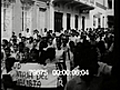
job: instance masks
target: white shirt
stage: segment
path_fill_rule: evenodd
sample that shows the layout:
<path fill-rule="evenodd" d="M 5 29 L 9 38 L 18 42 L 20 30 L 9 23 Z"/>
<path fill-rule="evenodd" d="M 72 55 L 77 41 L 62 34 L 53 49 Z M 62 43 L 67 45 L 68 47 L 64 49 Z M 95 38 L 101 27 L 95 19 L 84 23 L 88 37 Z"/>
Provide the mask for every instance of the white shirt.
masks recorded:
<path fill-rule="evenodd" d="M 37 34 L 35 34 L 37 33 L 33 34 L 33 39 L 37 39 Z"/>
<path fill-rule="evenodd" d="M 26 32 L 25 36 L 26 34 L 26 38 L 30 38 L 31 34 L 30 32 Z"/>

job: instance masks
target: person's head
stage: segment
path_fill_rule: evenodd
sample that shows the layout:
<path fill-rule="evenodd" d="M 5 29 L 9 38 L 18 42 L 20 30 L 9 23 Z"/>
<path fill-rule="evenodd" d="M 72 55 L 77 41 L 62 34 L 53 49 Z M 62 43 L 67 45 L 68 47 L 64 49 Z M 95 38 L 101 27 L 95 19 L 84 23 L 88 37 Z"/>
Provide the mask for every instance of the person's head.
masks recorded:
<path fill-rule="evenodd" d="M 51 37 L 48 38 L 48 43 L 51 45 L 53 42 L 53 38 Z"/>
<path fill-rule="evenodd" d="M 26 46 L 23 50 L 24 53 L 22 55 L 22 60 L 30 59 L 29 58 L 29 48 L 27 47 Z"/>
<path fill-rule="evenodd" d="M 53 30 L 49 30 L 50 33 L 53 33 Z"/>
<path fill-rule="evenodd" d="M 62 37 L 62 42 L 63 44 L 67 44 L 68 40 L 66 36 L 64 34 Z"/>
<path fill-rule="evenodd" d="M 53 32 L 52 37 L 55 38 L 56 36 L 55 32 L 54 34 Z"/>
<path fill-rule="evenodd" d="M 91 41 L 94 41 L 95 39 L 95 34 L 91 33 L 90 38 Z"/>
<path fill-rule="evenodd" d="M 39 51 L 36 49 L 32 49 L 30 52 L 30 59 L 35 60 L 37 60 L 39 56 Z"/>
<path fill-rule="evenodd" d="M 18 51 L 18 44 L 14 44 L 13 47 L 14 51 Z"/>
<path fill-rule="evenodd" d="M 47 28 L 44 28 L 44 32 L 47 32 Z"/>
<path fill-rule="evenodd" d="M 8 44 L 8 40 L 4 39 L 3 39 L 1 44 L 2 44 L 3 47 L 6 47 Z"/>
<path fill-rule="evenodd" d="M 61 44 L 62 44 L 60 36 L 59 38 L 56 38 L 56 44 L 58 49 L 61 49 Z"/>
<path fill-rule="evenodd" d="M 19 33 L 19 38 L 23 37 L 22 36 L 22 33 Z"/>
<path fill-rule="evenodd" d="M 14 39 L 12 40 L 13 44 L 17 44 L 17 39 Z"/>
<path fill-rule="evenodd" d="M 37 41 L 38 43 L 41 39 L 41 36 L 39 35 L 38 34 Z"/>
<path fill-rule="evenodd" d="M 26 46 L 23 50 L 25 54 L 28 54 L 30 49 L 27 47 Z"/>
<path fill-rule="evenodd" d="M 13 39 L 17 39 L 17 36 L 12 36 Z"/>
<path fill-rule="evenodd" d="M 24 47 L 25 49 L 25 44 L 22 42 L 20 42 L 18 46 L 19 51 L 22 52 L 23 52 Z"/>
<path fill-rule="evenodd" d="M 29 28 L 28 29 L 27 27 L 26 32 L 29 32 Z"/>
<path fill-rule="evenodd" d="M 26 41 L 26 37 L 22 36 L 21 38 L 21 42 L 25 42 Z"/>
<path fill-rule="evenodd" d="M 43 48 L 47 48 L 48 45 L 46 41 L 41 41 L 40 45 L 39 46 L 39 50 L 43 50 Z"/>
<path fill-rule="evenodd" d="M 42 37 L 42 41 L 43 41 L 47 42 L 48 38 L 46 37 Z"/>
<path fill-rule="evenodd" d="M 33 41 L 33 37 L 30 37 L 29 40 L 30 43 L 34 42 Z"/>
<path fill-rule="evenodd" d="M 60 42 L 61 41 L 61 37 L 57 36 L 59 37 L 56 37 L 56 42 Z"/>
<path fill-rule="evenodd" d="M 10 48 L 6 47 L 8 48 L 5 48 L 5 53 L 8 58 L 10 55 L 10 50 L 11 52 Z"/>
<path fill-rule="evenodd" d="M 33 47 L 36 47 L 37 45 L 37 39 L 34 39 L 33 42 Z"/>
<path fill-rule="evenodd" d="M 15 32 L 12 32 L 12 36 L 15 36 Z"/>

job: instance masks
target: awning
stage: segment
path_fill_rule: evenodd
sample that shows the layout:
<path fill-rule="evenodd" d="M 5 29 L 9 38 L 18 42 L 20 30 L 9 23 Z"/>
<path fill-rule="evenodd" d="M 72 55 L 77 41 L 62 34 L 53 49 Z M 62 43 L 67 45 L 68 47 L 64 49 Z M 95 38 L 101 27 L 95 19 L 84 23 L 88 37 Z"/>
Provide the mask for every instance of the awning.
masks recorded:
<path fill-rule="evenodd" d="M 94 9 L 94 5 L 91 5 L 93 4 L 89 1 L 91 0 L 87 0 L 87 2 L 84 2 L 84 0 L 54 0 L 53 3 L 60 3 L 64 5 L 68 5 L 74 8 L 82 10 L 90 10 Z"/>

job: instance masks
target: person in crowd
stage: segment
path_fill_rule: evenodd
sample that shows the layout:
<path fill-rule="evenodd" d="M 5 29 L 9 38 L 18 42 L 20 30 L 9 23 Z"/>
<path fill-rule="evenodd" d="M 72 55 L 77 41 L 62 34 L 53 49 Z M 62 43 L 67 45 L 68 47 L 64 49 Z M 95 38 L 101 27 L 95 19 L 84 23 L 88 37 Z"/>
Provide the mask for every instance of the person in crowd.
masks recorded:
<path fill-rule="evenodd" d="M 4 58 L 4 54 L 1 50 L 1 79 L 2 77 L 2 73 L 5 68 L 5 62 Z"/>
<path fill-rule="evenodd" d="M 7 48 L 8 46 L 8 40 L 4 39 L 3 39 L 1 44 L 3 49 Z"/>
<path fill-rule="evenodd" d="M 41 64 L 46 65 L 45 61 L 47 58 L 47 49 L 48 45 L 46 41 L 41 41 L 41 42 L 39 46 L 39 61 L 37 61 Z"/>
<path fill-rule="evenodd" d="M 51 63 L 55 64 L 55 48 L 48 48 L 47 51 L 47 58 L 45 62 L 47 64 Z"/>
<path fill-rule="evenodd" d="M 66 58 L 66 54 L 65 50 L 60 46 L 62 45 L 61 38 L 60 37 L 56 39 L 56 48 L 55 52 L 56 52 L 55 58 L 56 62 L 59 62 L 64 66 L 60 67 L 66 70 L 66 60 L 65 62 Z"/>
<path fill-rule="evenodd" d="M 36 63 L 38 63 L 39 57 L 39 51 L 37 49 L 33 48 L 30 52 L 30 54 L 29 58 L 27 62 Z"/>
<path fill-rule="evenodd" d="M 48 48 L 55 48 L 53 45 L 53 39 L 54 38 L 50 37 L 48 39 Z"/>
<path fill-rule="evenodd" d="M 33 39 L 37 39 L 39 31 L 37 29 L 33 31 Z"/>
<path fill-rule="evenodd" d="M 23 63 L 27 63 L 28 59 L 29 61 L 30 55 L 29 51 L 30 51 L 28 47 L 26 47 L 23 49 L 22 60 L 19 62 Z"/>
<path fill-rule="evenodd" d="M 18 51 L 18 44 L 15 44 L 12 46 L 13 50 L 12 48 L 11 53 L 12 57 L 14 57 L 16 59 Z"/>
<path fill-rule="evenodd" d="M 32 49 L 36 49 L 39 50 L 38 43 L 36 39 L 33 40 L 33 45 Z"/>
<path fill-rule="evenodd" d="M 38 35 L 37 40 L 37 46 L 39 50 L 40 41 L 41 43 L 42 39 L 41 35 Z"/>
<path fill-rule="evenodd" d="M 100 40 L 97 44 L 97 46 L 99 49 L 102 56 L 103 56 L 106 51 L 105 45 L 104 41 Z"/>
<path fill-rule="evenodd" d="M 70 48 L 69 52 L 70 62 L 70 69 L 71 71 L 74 67 L 75 69 L 74 64 L 74 60 L 75 48 L 76 48 L 74 43 L 75 42 L 71 41 L 69 43 Z"/>
<path fill-rule="evenodd" d="M 17 40 L 18 40 L 18 43 L 21 42 L 22 34 L 23 33 L 19 33 Z"/>
<path fill-rule="evenodd" d="M 60 36 L 61 35 L 60 30 L 55 32 L 56 36 Z"/>
<path fill-rule="evenodd" d="M 74 31 L 73 30 L 70 37 L 70 41 L 73 41 L 75 44 L 76 46 L 77 38 Z"/>
<path fill-rule="evenodd" d="M 66 51 L 68 51 L 69 47 L 68 41 L 69 43 L 69 38 L 68 38 L 64 35 L 62 35 L 61 38 L 61 44 L 62 42 L 61 47 Z"/>
<path fill-rule="evenodd" d="M 79 70 L 83 70 L 87 73 L 83 75 L 81 73 L 81 76 L 77 75 L 79 76 L 74 76 L 73 80 L 72 78 L 67 84 L 66 83 L 65 90 L 90 90 L 92 89 L 95 90 L 93 89 L 97 90 L 101 87 L 98 86 L 101 84 L 98 80 L 98 82 L 95 82 L 95 78 L 99 77 L 100 73 L 102 73 L 109 74 L 110 76 L 111 71 L 111 67 L 109 65 L 99 62 L 98 63 L 97 56 L 97 52 L 93 49 L 89 47 L 90 48 L 85 49 L 87 50 L 82 51 L 81 60 L 79 64 Z M 87 69 L 88 73 L 86 71 Z M 105 70 L 108 69 L 110 70 Z"/>
<path fill-rule="evenodd" d="M 21 37 L 21 43 L 22 41 L 25 45 L 26 43 L 26 37 L 24 36 Z"/>
<path fill-rule="evenodd" d="M 90 90 L 94 88 L 95 88 L 94 85 L 96 81 L 94 79 L 98 78 L 102 74 L 106 74 L 106 75 L 110 74 L 112 67 L 113 63 L 113 58 L 114 38 L 114 33 L 111 31 L 107 31 L 100 29 L 88 29 L 88 31 L 78 31 L 71 29 L 73 30 L 66 30 L 63 32 L 51 32 L 49 29 L 48 33 L 46 28 L 45 31 L 45 35 L 42 36 L 38 35 L 38 30 L 34 30 L 34 31 L 33 35 L 29 35 L 29 29 L 26 29 L 27 35 L 22 36 L 20 32 L 18 37 L 13 33 L 12 37 L 13 38 L 9 40 L 9 42 L 5 39 L 2 40 L 1 51 L 2 55 L 1 53 L 2 60 L 6 66 L 7 70 L 7 72 L 10 72 L 11 68 L 16 60 L 22 63 L 26 63 L 29 62 L 33 63 L 37 63 L 45 65 L 53 63 L 57 64 L 57 68 L 58 66 L 60 70 L 74 70 L 74 68 L 79 67 L 79 70 L 84 69 L 90 70 L 89 71 L 89 75 L 81 76 L 82 77 L 70 76 L 72 77 L 65 76 L 61 76 L 65 86 L 65 90 Z M 99 84 L 95 87 L 98 88 Z M 18 43 L 16 40 L 18 39 Z M 7 64 L 10 63 L 10 65 Z M 67 84 L 65 83 L 68 82 Z"/>
<path fill-rule="evenodd" d="M 15 61 L 15 58 L 13 58 L 10 52 L 11 51 L 9 47 L 5 49 L 6 59 L 5 60 L 5 64 L 7 72 L 8 73 L 11 69 Z"/>
<path fill-rule="evenodd" d="M 44 28 L 43 37 L 46 37 L 47 35 L 47 28 Z"/>
<path fill-rule="evenodd" d="M 22 42 L 20 42 L 18 46 L 18 52 L 16 56 L 16 58 L 18 61 L 22 61 L 22 56 L 24 53 L 25 44 Z"/>
<path fill-rule="evenodd" d="M 62 48 L 61 47 L 62 44 L 61 37 L 57 37 L 56 40 L 56 47 L 55 54 L 56 52 L 55 57 L 55 62 L 57 63 L 59 70 L 66 70 L 67 69 L 66 62 L 66 54 L 64 49 Z M 63 85 L 65 85 L 67 81 L 67 76 L 59 76 L 61 77 L 63 81 Z"/>
<path fill-rule="evenodd" d="M 37 42 L 40 42 L 41 41 L 41 37 L 42 36 L 38 35 L 37 40 Z"/>
<path fill-rule="evenodd" d="M 26 31 L 25 35 L 27 40 L 31 37 L 31 34 L 28 27 L 26 30 Z"/>
<path fill-rule="evenodd" d="M 9 44 L 8 40 L 4 39 L 3 39 L 1 43 L 1 52 L 2 52 L 4 57 L 3 58 L 4 61 L 6 58 L 5 49 L 8 48 L 8 42 Z"/>
<path fill-rule="evenodd" d="M 16 37 L 15 39 L 14 37 L 13 39 L 10 43 L 9 41 L 9 46 L 12 51 L 13 51 L 13 46 L 17 44 L 18 44 L 17 41 Z"/>
<path fill-rule="evenodd" d="M 14 31 L 13 33 L 12 31 L 12 35 L 10 39 L 11 40 L 16 37 L 17 37 Z"/>
<path fill-rule="evenodd" d="M 31 50 L 33 47 L 33 37 L 30 37 L 28 43 L 26 44 L 26 48 L 27 47 Z"/>

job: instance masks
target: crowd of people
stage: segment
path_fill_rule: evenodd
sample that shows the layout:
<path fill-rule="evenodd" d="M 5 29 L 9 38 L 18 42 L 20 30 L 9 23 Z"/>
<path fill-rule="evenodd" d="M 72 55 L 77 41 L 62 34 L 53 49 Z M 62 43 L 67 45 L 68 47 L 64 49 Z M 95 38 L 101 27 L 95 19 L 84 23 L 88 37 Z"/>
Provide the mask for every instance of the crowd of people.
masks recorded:
<path fill-rule="evenodd" d="M 87 69 L 89 70 L 89 74 L 90 75 L 81 77 L 81 79 L 77 77 L 76 79 L 71 79 L 71 77 L 69 77 L 63 78 L 64 83 L 65 87 L 66 90 L 78 90 L 77 87 L 71 86 L 73 83 L 73 85 L 77 83 L 77 82 L 74 83 L 74 81 L 84 82 L 87 82 L 86 86 L 82 88 L 88 88 L 93 77 L 98 74 L 99 71 L 103 72 L 106 74 L 111 73 L 111 68 L 113 64 L 114 63 L 112 59 L 113 55 L 114 39 L 114 31 L 109 29 L 102 29 L 104 28 L 94 29 L 89 28 L 85 30 L 73 30 L 75 29 L 67 30 L 62 30 L 58 32 L 54 32 L 50 30 L 45 29 L 44 34 L 45 35 L 40 35 L 38 30 L 34 30 L 32 36 L 29 32 L 29 29 L 26 29 L 26 34 L 20 33 L 19 33 L 18 37 L 13 31 L 11 38 L 8 40 L 4 39 L 2 40 L 1 49 L 1 73 L 5 68 L 8 74 L 11 71 L 13 66 L 15 62 L 26 63 L 30 62 L 33 63 L 37 63 L 45 65 L 48 63 L 60 63 L 58 65 L 61 70 L 63 69 L 68 70 L 72 70 L 78 66 L 79 66 L 79 69 Z M 82 90 L 84 89 L 79 89 Z"/>

